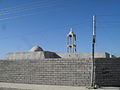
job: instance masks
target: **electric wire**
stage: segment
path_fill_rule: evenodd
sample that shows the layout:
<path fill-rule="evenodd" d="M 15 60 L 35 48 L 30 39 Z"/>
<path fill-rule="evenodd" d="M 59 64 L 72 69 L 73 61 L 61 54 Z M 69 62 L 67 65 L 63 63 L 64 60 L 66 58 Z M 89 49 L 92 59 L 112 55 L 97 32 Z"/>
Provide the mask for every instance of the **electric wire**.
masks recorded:
<path fill-rule="evenodd" d="M 40 12 L 36 13 L 31 13 L 20 15 L 9 16 L 4 18 L 0 18 L 0 21 L 4 20 L 17 18 L 27 16 L 36 15 L 41 14 L 45 14 L 58 11 L 63 10 L 65 8 L 74 8 L 79 6 L 67 6 L 69 7 L 66 6 L 61 8 L 60 6 L 59 10 L 57 9 L 58 10 L 51 9 L 53 10 L 42 12 L 44 13 Z"/>
<path fill-rule="evenodd" d="M 47 8 L 52 6 L 47 5 L 48 4 L 50 3 L 46 3 L 46 5 L 45 4 L 41 5 L 40 4 L 32 6 L 19 8 L 15 8 L 11 10 L 5 10 L 4 12 L 0 12 L 0 15 L 13 14 L 13 13 L 22 12 L 28 10 L 30 10 L 40 8 Z M 52 2 L 52 3 L 55 7 L 56 3 L 56 2 Z"/>
<path fill-rule="evenodd" d="M 25 6 L 30 5 L 38 4 L 39 3 L 43 2 L 47 3 L 45 2 L 50 0 L 45 0 L 43 1 L 35 2 L 31 2 L 26 4 L 22 4 L 12 7 L 4 8 L 0 9 L 0 13 L 2 11 L 10 10 L 8 9 L 14 9 Z"/>

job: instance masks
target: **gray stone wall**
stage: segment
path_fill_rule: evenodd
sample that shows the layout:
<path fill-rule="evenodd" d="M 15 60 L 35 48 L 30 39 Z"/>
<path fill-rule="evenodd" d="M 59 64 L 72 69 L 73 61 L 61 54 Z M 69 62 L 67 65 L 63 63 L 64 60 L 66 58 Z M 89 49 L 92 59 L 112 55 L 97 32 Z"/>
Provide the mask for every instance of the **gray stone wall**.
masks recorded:
<path fill-rule="evenodd" d="M 6 55 L 6 59 L 9 60 L 21 60 L 26 59 L 24 60 L 31 59 L 31 60 L 38 59 L 44 59 L 45 57 L 44 56 L 44 52 L 42 51 L 38 51 L 40 52 L 21 52 L 9 53 Z"/>
<path fill-rule="evenodd" d="M 56 85 L 73 86 L 86 86 L 90 85 L 91 77 L 91 59 L 71 59 L 73 58 L 66 59 L 58 58 L 54 59 L 50 58 L 52 59 L 26 60 L 0 60 L 0 82 L 19 83 L 33 84 L 52 85 Z M 96 68 L 95 74 L 96 76 L 96 84 L 100 85 L 101 86 L 120 86 L 120 58 L 111 58 L 107 59 L 103 58 L 97 58 L 95 62 Z"/>
<path fill-rule="evenodd" d="M 52 85 L 56 85 L 73 86 L 86 86 L 90 84 L 91 74 L 91 60 L 89 59 L 62 59 L 58 58 L 60 59 L 50 59 L 32 60 L 0 60 L 0 82 L 18 83 L 35 84 Z"/>
<path fill-rule="evenodd" d="M 85 53 L 83 52 L 81 53 L 55 53 L 58 55 L 62 58 L 92 58 L 92 53 L 90 52 L 87 53 L 86 51 Z M 113 56 L 108 53 L 104 52 L 95 52 L 95 56 L 93 57 L 97 58 L 113 58 Z M 112 57 L 110 57 L 110 56 L 111 56 Z"/>
<path fill-rule="evenodd" d="M 97 59 L 95 63 L 96 63 L 96 82 L 98 85 L 105 86 L 120 86 L 120 58 L 112 58 L 110 59 L 100 58 L 98 59 Z"/>
<path fill-rule="evenodd" d="M 48 51 L 39 51 L 37 52 L 15 52 L 11 53 L 13 52 L 7 54 L 5 58 L 8 60 L 8 59 L 11 60 L 24 60 L 22 59 L 29 60 L 39 59 L 52 58 L 62 58 L 56 54 L 56 53 Z"/>

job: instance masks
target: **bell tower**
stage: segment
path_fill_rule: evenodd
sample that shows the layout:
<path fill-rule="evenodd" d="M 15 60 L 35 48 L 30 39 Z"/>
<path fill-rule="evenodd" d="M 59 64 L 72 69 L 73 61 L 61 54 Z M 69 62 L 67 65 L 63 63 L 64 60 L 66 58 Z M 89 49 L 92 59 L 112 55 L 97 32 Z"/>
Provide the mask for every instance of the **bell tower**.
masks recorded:
<path fill-rule="evenodd" d="M 67 44 L 66 48 L 67 46 L 67 52 L 70 53 L 75 53 L 76 51 L 76 33 L 75 35 L 73 31 L 71 27 L 69 34 L 67 34 L 67 41 L 66 46 Z"/>

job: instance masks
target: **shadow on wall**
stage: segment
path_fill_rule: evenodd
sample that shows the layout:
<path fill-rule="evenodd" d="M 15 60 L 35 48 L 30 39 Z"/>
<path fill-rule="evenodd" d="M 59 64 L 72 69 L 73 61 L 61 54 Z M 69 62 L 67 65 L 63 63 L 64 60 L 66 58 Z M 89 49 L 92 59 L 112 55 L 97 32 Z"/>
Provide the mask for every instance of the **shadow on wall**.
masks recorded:
<path fill-rule="evenodd" d="M 53 52 L 45 51 L 44 52 L 44 57 L 47 58 L 62 58 L 60 56 Z"/>

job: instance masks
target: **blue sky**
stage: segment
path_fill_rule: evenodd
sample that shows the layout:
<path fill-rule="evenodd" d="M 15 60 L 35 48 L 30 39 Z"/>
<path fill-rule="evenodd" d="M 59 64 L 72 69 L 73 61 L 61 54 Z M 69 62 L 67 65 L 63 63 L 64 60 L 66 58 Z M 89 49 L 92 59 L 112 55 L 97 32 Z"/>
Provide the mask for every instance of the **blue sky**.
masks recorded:
<path fill-rule="evenodd" d="M 57 52 L 66 52 L 66 35 L 69 31 L 70 28 L 73 28 L 73 30 L 77 36 L 77 52 L 91 52 L 92 30 L 92 16 L 96 14 L 97 23 L 97 27 L 96 48 L 96 52 L 108 52 L 115 55 L 120 56 L 120 42 L 119 37 L 120 39 L 120 14 L 119 10 L 120 8 L 119 3 L 120 5 L 120 0 L 0 0 L 0 57 L 3 57 L 6 53 L 11 52 L 21 52 L 29 50 L 31 48 L 36 45 L 39 45 L 45 50 Z"/>

